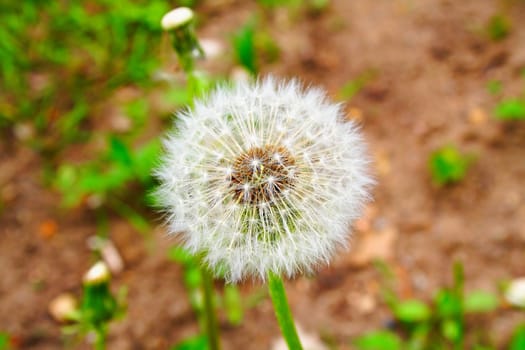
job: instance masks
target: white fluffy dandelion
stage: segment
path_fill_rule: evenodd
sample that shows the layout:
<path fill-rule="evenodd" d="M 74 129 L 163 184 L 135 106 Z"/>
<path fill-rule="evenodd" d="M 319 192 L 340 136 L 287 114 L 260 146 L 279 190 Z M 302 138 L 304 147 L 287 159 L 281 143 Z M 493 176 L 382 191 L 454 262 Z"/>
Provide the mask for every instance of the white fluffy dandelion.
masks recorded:
<path fill-rule="evenodd" d="M 271 78 L 254 83 L 242 83 L 234 87 L 220 87 L 203 100 L 195 102 L 194 110 L 180 113 L 176 130 L 165 139 L 166 153 L 156 176 L 162 181 L 158 193 L 161 204 L 166 208 L 170 232 L 182 235 L 185 247 L 193 253 L 199 253 L 212 270 L 233 282 L 248 277 L 259 277 L 264 280 L 269 273 L 290 276 L 300 272 L 311 272 L 319 263 L 328 263 L 337 248 L 348 241 L 351 223 L 360 215 L 372 181 L 367 172 L 368 160 L 363 139 L 354 123 L 346 121 L 340 106 L 329 103 L 323 91 L 315 88 L 303 89 L 297 81 L 279 82 Z"/>

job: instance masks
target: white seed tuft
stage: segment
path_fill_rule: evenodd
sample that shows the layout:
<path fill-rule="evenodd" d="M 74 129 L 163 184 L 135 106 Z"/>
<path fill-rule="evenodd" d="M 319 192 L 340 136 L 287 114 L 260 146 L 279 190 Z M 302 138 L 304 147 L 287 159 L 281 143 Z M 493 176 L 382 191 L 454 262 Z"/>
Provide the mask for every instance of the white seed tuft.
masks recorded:
<path fill-rule="evenodd" d="M 291 276 L 298 273 L 313 271 L 317 265 L 329 262 L 339 246 L 345 246 L 350 235 L 349 226 L 360 216 L 373 182 L 368 173 L 368 159 L 363 139 L 357 127 L 351 122 L 343 122 L 344 114 L 339 105 L 329 103 L 320 89 L 302 89 L 297 81 L 283 82 L 268 78 L 255 83 L 239 83 L 234 87 L 219 87 L 204 100 L 196 101 L 194 110 L 179 114 L 177 130 L 166 137 L 164 159 L 156 173 L 161 183 L 158 194 L 161 203 L 166 210 L 170 232 L 181 236 L 187 249 L 194 253 L 202 253 L 205 262 L 218 274 L 233 282 L 249 277 L 265 279 L 269 272 Z"/>

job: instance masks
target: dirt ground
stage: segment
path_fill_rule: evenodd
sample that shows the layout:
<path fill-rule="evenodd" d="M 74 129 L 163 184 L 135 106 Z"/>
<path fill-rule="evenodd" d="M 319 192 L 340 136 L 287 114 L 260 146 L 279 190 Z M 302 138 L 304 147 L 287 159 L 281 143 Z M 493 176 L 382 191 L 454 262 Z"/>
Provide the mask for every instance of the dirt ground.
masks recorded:
<path fill-rule="evenodd" d="M 294 18 L 281 11 L 267 19 L 281 51 L 280 61 L 263 66 L 263 72 L 300 79 L 327 88 L 334 97 L 346 82 L 373 71 L 373 79 L 347 104 L 349 118 L 359 118 L 370 145 L 378 184 L 364 220 L 357 222 L 350 251 L 342 251 L 330 267 L 323 267 L 315 278 L 302 277 L 287 283 L 291 305 L 298 323 L 306 331 L 338 345 L 339 349 L 351 349 L 351 338 L 365 331 L 379 329 L 389 322 L 390 315 L 380 297 L 380 276 L 372 262 L 376 259 L 386 260 L 394 270 L 402 297 L 430 298 L 438 288 L 450 282 L 452 261 L 464 262 L 467 289 L 496 290 L 498 282 L 525 275 L 525 123 L 504 124 L 490 117 L 497 99 L 486 90 L 488 80 L 502 80 L 505 95 L 518 95 L 525 87 L 520 73 L 525 67 L 525 26 L 525 3 L 517 1 L 377 0 L 334 0 L 324 14 Z M 11 138 L 0 142 L 0 188 L 5 207 L 0 216 L 0 328 L 14 335 L 22 349 L 61 349 L 60 328 L 47 311 L 50 300 L 63 292 L 80 293 L 81 277 L 94 260 L 85 240 L 96 232 L 96 219 L 91 211 L 59 209 L 60 196 L 42 185 L 42 160 L 28 149 L 19 146 Z M 110 236 L 124 258 L 125 270 L 114 278 L 114 285 L 129 287 L 127 318 L 111 327 L 108 349 L 165 349 L 197 331 L 197 324 L 186 297 L 180 267 L 166 259 L 166 250 L 173 242 L 165 238 L 162 226 L 156 228 L 150 245 L 124 220 L 114 215 L 110 221 Z M 244 322 L 237 328 L 222 322 L 221 336 L 224 349 L 268 349 L 280 334 L 268 299 L 247 310 Z M 462 184 L 440 189 L 431 184 L 426 161 L 431 150 L 446 144 L 454 144 L 477 158 Z M 247 19 L 255 4 L 229 1 L 227 6 L 204 6 L 198 10 L 206 20 L 198 33 L 203 37 L 219 40 L 228 46 L 229 34 Z M 518 321 L 525 321 L 524 314 L 506 310 L 480 320 L 491 328 L 492 336 L 501 347 Z M 495 44 L 482 32 L 490 16 L 505 10 L 514 25 L 509 37 Z M 47 239 L 40 234 L 49 220 L 57 222 L 57 234 Z M 241 288 L 246 296 L 262 287 L 249 281 Z M 151 223 L 158 224 L 158 216 L 150 214 Z M 83 342 L 78 349 L 89 348 Z"/>

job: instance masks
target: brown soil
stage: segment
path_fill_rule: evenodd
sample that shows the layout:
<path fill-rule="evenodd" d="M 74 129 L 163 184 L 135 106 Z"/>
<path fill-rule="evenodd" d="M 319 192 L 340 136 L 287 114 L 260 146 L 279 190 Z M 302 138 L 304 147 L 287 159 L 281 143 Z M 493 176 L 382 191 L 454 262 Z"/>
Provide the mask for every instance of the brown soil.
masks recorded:
<path fill-rule="evenodd" d="M 376 257 L 388 261 L 396 275 L 402 297 L 430 298 L 439 287 L 450 282 L 452 261 L 464 262 L 467 290 L 480 288 L 495 291 L 499 281 L 525 275 L 525 160 L 525 123 L 506 125 L 489 117 L 497 98 L 487 93 L 486 84 L 490 79 L 502 80 L 506 96 L 520 94 L 524 88 L 520 73 L 525 66 L 525 27 L 525 2 L 498 1 L 396 0 L 390 1 L 334 0 L 328 11 L 320 15 L 288 16 L 283 10 L 266 19 L 282 51 L 280 61 L 263 66 L 263 72 L 284 76 L 299 76 L 302 80 L 326 87 L 335 97 L 345 82 L 372 71 L 373 78 L 348 104 L 349 118 L 360 118 L 374 157 L 378 185 L 366 217 L 356 225 L 351 252 L 342 252 L 330 267 L 323 267 L 315 278 L 302 277 L 288 283 L 289 296 L 296 319 L 303 329 L 336 343 L 340 349 L 349 349 L 352 337 L 366 330 L 380 329 L 391 317 L 380 298 L 380 277 L 371 263 Z M 42 184 L 42 159 L 10 138 L 0 142 L 0 185 L 4 208 L 0 218 L 0 329 L 14 335 L 23 349 L 61 349 L 60 327 L 47 312 L 50 300 L 63 292 L 80 293 L 81 276 L 94 260 L 85 240 L 96 232 L 96 217 L 88 210 L 67 211 L 59 208 L 60 197 Z M 110 221 L 109 233 L 125 260 L 125 270 L 114 278 L 114 286 L 128 286 L 129 307 L 126 319 L 112 326 L 108 349 L 165 349 L 198 330 L 181 281 L 181 268 L 166 259 L 167 240 L 161 227 L 156 228 L 150 245 L 125 221 L 114 215 Z M 268 299 L 247 310 L 243 325 L 234 328 L 223 321 L 221 332 L 224 349 L 267 349 L 280 334 Z M 447 188 L 433 187 L 427 169 L 428 154 L 436 147 L 451 143 L 477 157 L 464 182 Z M 249 16 L 255 5 L 229 2 L 223 6 L 203 6 L 201 12 L 206 20 L 201 29 L 201 35 L 228 42 L 228 35 Z M 506 310 L 482 320 L 492 331 L 491 335 L 501 347 L 516 323 L 525 320 L 525 315 Z M 494 44 L 482 31 L 491 15 L 505 10 L 514 24 L 510 37 Z M 48 239 L 41 234 L 55 221 L 57 233 Z M 261 288 L 249 282 L 241 288 L 246 296 Z M 154 214 L 150 222 L 159 223 Z M 89 348 L 83 342 L 78 348 Z"/>

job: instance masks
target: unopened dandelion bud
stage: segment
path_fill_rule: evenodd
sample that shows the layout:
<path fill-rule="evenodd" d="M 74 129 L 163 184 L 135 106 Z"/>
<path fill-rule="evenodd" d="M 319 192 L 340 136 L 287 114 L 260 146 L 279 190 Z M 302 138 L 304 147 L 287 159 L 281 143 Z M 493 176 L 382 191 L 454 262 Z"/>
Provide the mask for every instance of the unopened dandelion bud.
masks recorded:
<path fill-rule="evenodd" d="M 161 21 L 161 25 L 164 30 L 170 32 L 172 36 L 172 44 L 177 54 L 184 71 L 189 71 L 193 69 L 193 62 L 194 58 L 199 58 L 204 56 L 204 52 L 199 44 L 193 25 L 194 15 L 192 9 L 185 7 L 180 7 L 171 11 L 164 15 Z"/>
<path fill-rule="evenodd" d="M 264 280 L 270 274 L 291 276 L 303 272 L 311 272 L 318 265 L 330 261 L 338 247 L 347 243 L 351 223 L 359 217 L 368 198 L 372 180 L 368 174 L 368 158 L 362 135 L 354 123 L 346 120 L 341 106 L 328 102 L 324 91 L 315 88 L 303 89 L 297 81 L 283 82 L 268 78 L 255 83 L 241 82 L 233 87 L 219 87 L 204 100 L 196 100 L 194 109 L 178 114 L 177 132 L 171 134 L 165 141 L 166 153 L 157 174 L 161 184 L 158 194 L 161 203 L 166 208 L 169 230 L 182 236 L 186 248 L 193 253 L 202 254 L 204 261 L 214 272 L 233 282 L 249 277 L 257 277 Z"/>
<path fill-rule="evenodd" d="M 188 24 L 192 21 L 194 16 L 193 12 L 190 8 L 184 7 L 179 7 L 165 14 L 161 21 L 162 28 L 167 31 L 176 29 Z"/>
<path fill-rule="evenodd" d="M 111 276 L 108 267 L 104 262 L 100 261 L 95 264 L 85 275 L 83 281 L 84 286 L 83 290 L 82 305 L 81 309 L 83 317 L 89 323 L 96 326 L 109 321 L 114 318 L 118 309 L 117 302 L 110 290 L 109 284 Z"/>
<path fill-rule="evenodd" d="M 110 272 L 107 266 L 103 261 L 99 261 L 89 269 L 87 273 L 85 274 L 83 279 L 84 285 L 95 285 L 109 282 L 111 277 Z"/>

